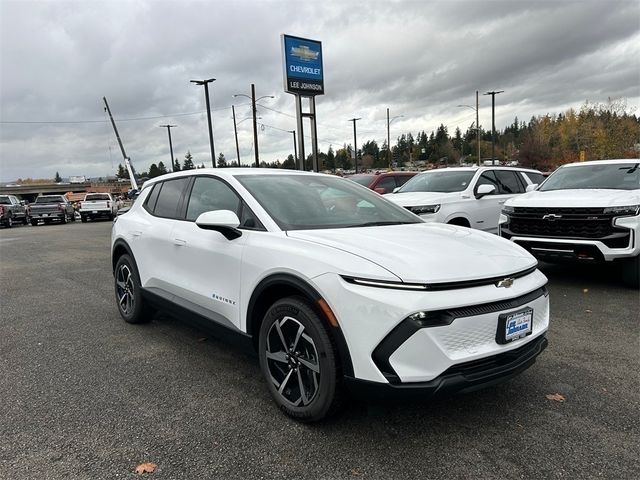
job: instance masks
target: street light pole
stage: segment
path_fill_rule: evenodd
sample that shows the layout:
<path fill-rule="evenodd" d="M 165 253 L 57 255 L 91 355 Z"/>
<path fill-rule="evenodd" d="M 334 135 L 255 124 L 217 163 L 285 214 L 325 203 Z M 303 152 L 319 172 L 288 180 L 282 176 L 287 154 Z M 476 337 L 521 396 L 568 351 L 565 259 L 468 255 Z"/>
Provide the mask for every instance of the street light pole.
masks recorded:
<path fill-rule="evenodd" d="M 390 141 L 390 123 L 395 119 L 403 117 L 403 115 L 399 115 L 394 117 L 390 119 L 389 116 L 389 108 L 387 108 L 387 152 L 388 168 L 391 169 Z"/>
<path fill-rule="evenodd" d="M 208 84 L 213 82 L 217 79 L 214 78 L 204 80 L 192 80 L 189 82 L 199 85 L 203 85 L 205 90 L 205 96 L 207 113 L 209 133 L 210 146 L 212 166 L 215 168 L 215 154 L 212 121 L 211 116 L 209 95 Z"/>
<path fill-rule="evenodd" d="M 358 173 L 357 152 L 357 141 L 356 126 L 356 122 L 362 118 L 354 118 L 349 120 L 349 121 L 353 122 L 354 136 L 354 155 L 355 171 L 356 175 Z"/>
<path fill-rule="evenodd" d="M 485 95 L 491 95 L 492 99 L 492 136 L 491 134 L 492 142 L 492 164 L 495 164 L 495 95 L 505 92 L 503 91 L 491 91 L 484 94 Z"/>
<path fill-rule="evenodd" d="M 235 107 L 236 106 L 232 105 L 233 120 L 234 126 L 235 139 L 236 147 L 237 159 L 238 167 L 240 167 L 240 157 L 238 139 L 237 128 L 235 111 Z"/>
<path fill-rule="evenodd" d="M 170 150 L 171 161 L 170 163 L 172 173 L 174 170 L 174 162 L 172 144 L 171 132 L 171 128 L 176 127 L 176 125 L 172 125 L 166 124 L 168 125 L 161 125 L 158 127 L 166 127 L 167 129 L 169 142 Z"/>
<path fill-rule="evenodd" d="M 298 162 L 297 159 L 297 150 L 296 135 L 296 131 L 294 130 L 288 132 L 293 134 L 294 156 L 294 160 L 297 167 Z"/>

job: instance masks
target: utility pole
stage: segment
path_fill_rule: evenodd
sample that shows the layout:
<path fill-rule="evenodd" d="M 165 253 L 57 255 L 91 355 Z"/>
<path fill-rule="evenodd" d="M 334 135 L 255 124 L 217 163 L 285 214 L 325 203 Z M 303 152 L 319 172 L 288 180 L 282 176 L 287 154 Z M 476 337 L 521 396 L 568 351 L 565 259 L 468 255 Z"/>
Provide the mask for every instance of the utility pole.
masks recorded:
<path fill-rule="evenodd" d="M 174 162 L 172 145 L 171 128 L 177 127 L 175 126 L 177 125 L 172 125 L 166 124 L 168 125 L 160 125 L 159 127 L 165 128 L 166 127 L 167 129 L 169 141 L 170 151 L 171 160 L 170 164 L 172 173 L 174 170 Z"/>
<path fill-rule="evenodd" d="M 390 146 L 390 123 L 389 112 L 389 108 L 386 109 L 387 119 L 387 151 L 388 169 L 391 169 L 391 165 Z"/>
<path fill-rule="evenodd" d="M 207 113 L 209 133 L 210 146 L 212 166 L 214 168 L 216 167 L 215 160 L 215 154 L 212 123 L 210 105 L 208 85 L 216 80 L 215 78 L 204 80 L 192 80 L 189 82 L 199 85 L 203 85 L 205 90 L 205 96 Z"/>
<path fill-rule="evenodd" d="M 255 86 L 252 82 L 251 87 L 252 108 L 253 122 L 254 144 L 254 148 L 256 168 L 259 168 L 259 160 L 258 141 L 257 128 L 256 109 Z"/>
<path fill-rule="evenodd" d="M 356 175 L 358 173 L 357 152 L 357 141 L 356 126 L 356 122 L 362 118 L 354 118 L 349 120 L 349 121 L 353 122 L 354 136 L 354 155 L 355 171 Z"/>
<path fill-rule="evenodd" d="M 491 95 L 492 99 L 492 136 L 491 134 L 492 142 L 492 164 L 495 164 L 495 95 L 505 92 L 503 91 L 491 91 L 484 94 L 485 95 Z"/>
<path fill-rule="evenodd" d="M 476 134 L 477 140 L 477 150 L 478 154 L 477 161 L 477 165 L 480 166 L 480 134 L 479 113 L 479 93 L 477 89 L 476 94 L 476 128 L 477 136 Z"/>
<path fill-rule="evenodd" d="M 296 133 L 297 132 L 294 130 L 288 132 L 293 134 L 294 156 L 294 160 L 297 167 L 298 163 L 297 156 L 298 158 L 297 152 Z"/>
<path fill-rule="evenodd" d="M 238 139 L 237 128 L 235 111 L 235 107 L 236 106 L 232 105 L 233 120 L 235 137 L 236 150 L 238 167 L 240 167 L 240 157 Z"/>

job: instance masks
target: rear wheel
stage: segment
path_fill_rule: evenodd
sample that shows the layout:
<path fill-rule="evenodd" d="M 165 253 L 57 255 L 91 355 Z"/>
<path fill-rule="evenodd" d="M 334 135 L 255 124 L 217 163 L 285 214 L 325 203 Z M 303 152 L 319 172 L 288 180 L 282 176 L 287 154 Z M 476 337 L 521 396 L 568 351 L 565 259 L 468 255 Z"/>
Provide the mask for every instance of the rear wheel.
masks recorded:
<path fill-rule="evenodd" d="M 30 222 L 32 226 L 36 226 L 38 225 L 38 221 L 34 219 L 31 219 Z"/>
<path fill-rule="evenodd" d="M 13 224 L 13 219 L 11 215 L 10 214 L 5 222 L 6 229 L 7 228 L 12 228 Z"/>
<path fill-rule="evenodd" d="M 88 219 L 87 216 L 83 215 L 81 217 L 81 221 L 82 223 L 86 223 Z"/>
<path fill-rule="evenodd" d="M 261 325 L 259 337 L 259 356 L 261 369 L 266 380 L 271 394 L 281 410 L 291 417 L 304 422 L 318 421 L 332 414 L 339 406 L 341 394 L 341 375 L 335 350 L 328 332 L 323 321 L 302 297 L 289 297 L 277 301 L 268 310 Z"/>
<path fill-rule="evenodd" d="M 61 218 L 61 223 L 65 224 L 68 223 L 68 217 L 67 213 L 64 213 L 62 219 Z"/>
<path fill-rule="evenodd" d="M 119 311 L 123 319 L 129 323 L 144 323 L 150 321 L 153 314 L 153 310 L 143 298 L 141 288 L 138 272 L 130 256 L 124 253 L 118 260 L 115 270 L 115 291 L 116 299 Z"/>
<path fill-rule="evenodd" d="M 23 225 L 27 225 L 29 222 L 29 220 L 27 216 L 25 215 L 23 219 Z"/>

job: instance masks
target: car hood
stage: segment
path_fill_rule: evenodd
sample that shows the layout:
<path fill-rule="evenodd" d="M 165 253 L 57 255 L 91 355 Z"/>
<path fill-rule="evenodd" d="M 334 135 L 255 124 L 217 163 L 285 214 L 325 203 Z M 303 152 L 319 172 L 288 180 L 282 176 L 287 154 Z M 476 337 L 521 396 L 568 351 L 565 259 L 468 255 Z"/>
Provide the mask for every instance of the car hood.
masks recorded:
<path fill-rule="evenodd" d="M 509 206 L 519 207 L 606 207 L 635 205 L 640 203 L 640 190 L 585 189 L 569 189 L 565 190 L 535 191 L 529 192 L 509 199 L 505 204 Z"/>
<path fill-rule="evenodd" d="M 405 225 L 351 228 L 316 230 L 300 230 L 286 232 L 289 237 L 308 241 L 345 251 L 366 259 L 384 268 L 405 282 L 430 283 L 463 281 L 512 274 L 536 265 L 536 260 L 522 248 L 511 242 L 496 236 L 475 230 L 443 224 L 418 223 Z"/>
<path fill-rule="evenodd" d="M 385 198 L 397 204 L 405 207 L 412 206 L 430 205 L 446 203 L 460 198 L 462 192 L 441 193 L 443 192 L 406 192 L 404 193 L 397 193 L 384 195 Z"/>

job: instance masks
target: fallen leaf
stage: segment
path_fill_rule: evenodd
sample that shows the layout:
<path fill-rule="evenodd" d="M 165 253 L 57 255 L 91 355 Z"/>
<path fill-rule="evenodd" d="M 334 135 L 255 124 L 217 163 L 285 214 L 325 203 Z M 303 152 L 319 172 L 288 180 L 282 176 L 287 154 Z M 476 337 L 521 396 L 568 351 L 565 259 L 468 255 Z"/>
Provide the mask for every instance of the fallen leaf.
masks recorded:
<path fill-rule="evenodd" d="M 586 309 L 585 312 L 588 313 L 592 313 L 592 310 L 588 309 Z"/>
<path fill-rule="evenodd" d="M 560 402 L 565 402 L 566 398 L 562 395 L 558 393 L 553 393 L 555 394 L 547 394 L 546 397 L 549 400 Z"/>
<path fill-rule="evenodd" d="M 589 291 L 589 289 L 585 288 L 584 290 L 583 288 L 583 293 L 588 293 Z"/>
<path fill-rule="evenodd" d="M 358 469 L 351 469 L 350 472 L 351 475 L 354 476 L 361 476 L 364 474 Z"/>
<path fill-rule="evenodd" d="M 135 474 L 141 475 L 147 473 L 153 473 L 157 467 L 157 465 L 153 463 L 145 463 L 138 465 L 135 470 Z"/>

